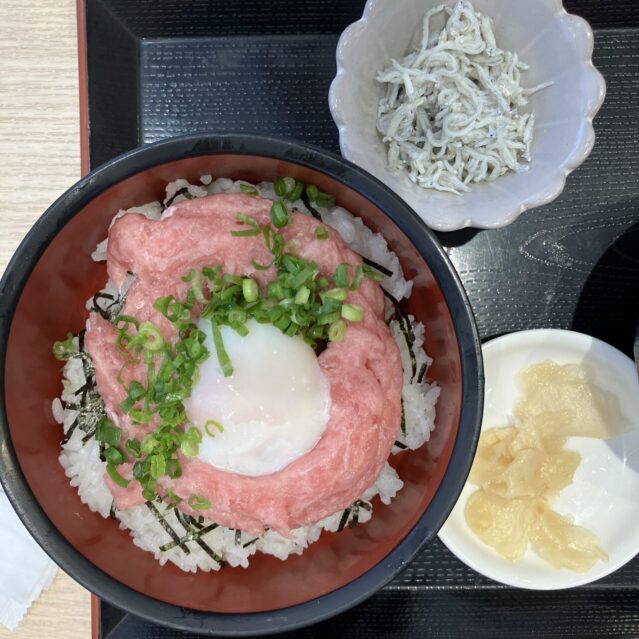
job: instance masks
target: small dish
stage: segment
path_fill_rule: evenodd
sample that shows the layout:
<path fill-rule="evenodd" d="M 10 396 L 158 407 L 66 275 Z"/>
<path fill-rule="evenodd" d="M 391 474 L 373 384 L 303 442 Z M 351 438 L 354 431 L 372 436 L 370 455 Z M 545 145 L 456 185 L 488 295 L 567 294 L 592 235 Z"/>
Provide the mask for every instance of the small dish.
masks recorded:
<path fill-rule="evenodd" d="M 559 195 L 563 189 L 567 175 L 586 159 L 595 143 L 592 122 L 605 97 L 605 81 L 592 64 L 593 32 L 586 21 L 565 11 L 560 0 L 473 0 L 474 9 L 492 18 L 497 44 L 505 49 L 517 52 L 531 68 L 522 75 L 522 86 L 531 87 L 552 81 L 553 85 L 531 96 L 529 106 L 536 118 L 529 170 L 518 173 L 507 173 L 493 182 L 471 185 L 472 191 L 460 196 L 422 188 L 414 184 L 403 174 L 394 174 L 387 168 L 386 151 L 376 131 L 377 105 L 384 88 L 374 79 L 391 61 L 407 54 L 419 40 L 423 15 L 442 0 L 402 0 L 398 2 L 368 0 L 361 19 L 348 27 L 341 36 L 337 48 L 337 73 L 329 91 L 329 105 L 340 134 L 340 145 L 343 156 L 376 176 L 405 200 L 430 227 L 444 232 L 470 226 L 480 228 L 497 228 L 511 223 L 525 210 L 548 203 Z"/>
<path fill-rule="evenodd" d="M 529 549 L 520 562 L 511 562 L 504 559 L 472 533 L 465 523 L 464 510 L 467 499 L 478 488 L 467 482 L 454 509 L 439 533 L 440 539 L 459 559 L 483 575 L 508 585 L 537 590 L 562 589 L 586 584 L 611 573 L 632 559 L 639 551 L 639 385 L 639 379 L 634 362 L 615 348 L 590 336 L 566 330 L 540 329 L 514 333 L 489 341 L 483 348 L 485 371 L 485 399 L 482 429 L 506 425 L 519 392 L 516 385 L 516 373 L 534 363 L 549 359 L 561 363 L 586 363 L 591 365 L 595 384 L 619 397 L 622 412 L 629 423 L 629 430 L 620 436 L 605 441 L 586 438 L 569 438 L 567 448 L 580 452 L 582 459 L 572 484 L 563 490 L 552 505 L 561 513 L 573 516 L 575 523 L 598 533 L 602 547 L 609 555 L 608 562 L 599 562 L 587 573 L 578 573 L 556 569 L 542 560 Z"/>

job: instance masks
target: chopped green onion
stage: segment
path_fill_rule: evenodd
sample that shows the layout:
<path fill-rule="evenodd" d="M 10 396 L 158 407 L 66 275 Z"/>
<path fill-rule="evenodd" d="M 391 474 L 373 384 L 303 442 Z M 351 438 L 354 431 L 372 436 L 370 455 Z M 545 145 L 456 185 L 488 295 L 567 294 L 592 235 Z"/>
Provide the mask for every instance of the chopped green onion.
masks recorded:
<path fill-rule="evenodd" d="M 54 357 L 58 360 L 63 361 L 69 358 L 76 350 L 73 343 L 74 338 L 73 334 L 69 332 L 67 335 L 67 339 L 63 341 L 58 341 L 54 342 L 53 347 L 53 353 Z"/>
<path fill-rule="evenodd" d="M 320 193 L 316 200 L 316 204 L 324 208 L 332 208 L 335 204 L 335 197 L 331 195 L 323 193 Z"/>
<path fill-rule="evenodd" d="M 364 276 L 364 270 L 361 265 L 357 267 L 353 281 L 350 286 L 351 290 L 357 290 L 361 284 L 363 280 Z"/>
<path fill-rule="evenodd" d="M 285 195 L 289 194 L 295 189 L 296 185 L 296 181 L 294 178 L 290 177 L 287 177 L 283 178 L 283 184 L 285 191 L 283 195 Z"/>
<path fill-rule="evenodd" d="M 306 193 L 308 197 L 311 202 L 315 202 L 320 193 L 318 188 L 317 186 L 313 184 L 309 184 L 306 188 Z"/>
<path fill-rule="evenodd" d="M 141 410 L 133 409 L 133 408 L 128 411 L 128 413 L 134 423 L 139 424 L 146 424 L 150 422 L 152 417 L 151 413 Z"/>
<path fill-rule="evenodd" d="M 132 456 L 136 458 L 140 457 L 141 453 L 141 444 L 139 440 L 135 439 L 130 439 L 126 441 L 125 447 L 128 453 Z"/>
<path fill-rule="evenodd" d="M 362 307 L 358 305 L 354 304 L 343 304 L 342 306 L 341 313 L 342 317 L 347 320 L 357 322 L 355 321 L 360 321 L 363 319 L 364 311 Z"/>
<path fill-rule="evenodd" d="M 210 508 L 211 504 L 207 498 L 194 494 L 192 494 L 187 501 L 189 507 L 193 510 L 204 510 Z"/>
<path fill-rule="evenodd" d="M 128 486 L 129 480 L 121 476 L 117 470 L 114 464 L 107 462 L 106 469 L 107 473 L 113 482 L 117 485 L 124 488 Z"/>
<path fill-rule="evenodd" d="M 136 461 L 133 466 L 132 474 L 135 480 L 140 481 L 144 476 L 144 461 Z"/>
<path fill-rule="evenodd" d="M 152 501 L 157 497 L 156 490 L 156 481 L 149 476 L 148 480 L 143 479 L 142 483 L 143 487 L 142 494 L 146 501 Z"/>
<path fill-rule="evenodd" d="M 224 427 L 216 420 L 211 419 L 206 422 L 204 426 L 204 429 L 207 435 L 214 438 L 215 433 L 210 430 L 211 425 L 218 430 L 221 434 L 224 430 Z"/>
<path fill-rule="evenodd" d="M 293 202 L 297 201 L 301 196 L 303 192 L 304 188 L 304 183 L 296 179 L 293 189 L 289 189 L 285 197 L 290 201 Z"/>
<path fill-rule="evenodd" d="M 273 225 L 277 228 L 281 228 L 289 224 L 290 220 L 290 214 L 285 204 L 281 200 L 275 202 L 272 206 L 270 210 L 270 218 Z"/>
<path fill-rule="evenodd" d="M 318 325 L 328 325 L 334 323 L 340 319 L 340 311 L 333 311 L 321 315 L 318 317 L 317 322 Z"/>
<path fill-rule="evenodd" d="M 287 190 L 284 178 L 278 177 L 274 181 L 273 185 L 275 194 L 281 197 L 286 194 Z"/>
<path fill-rule="evenodd" d="M 252 185 L 244 183 L 240 183 L 240 191 L 250 196 L 254 197 L 258 195 L 258 190 Z"/>
<path fill-rule="evenodd" d="M 307 303 L 310 297 L 310 289 L 305 286 L 301 286 L 298 290 L 294 298 L 295 304 L 302 305 Z"/>
<path fill-rule="evenodd" d="M 257 270 L 267 270 L 273 265 L 274 261 L 273 259 L 269 264 L 261 264 L 256 261 L 256 260 L 252 259 L 251 262 L 252 266 Z"/>
<path fill-rule="evenodd" d="M 241 213 L 236 213 L 236 219 L 237 221 L 248 225 L 255 228 L 259 228 L 259 224 L 257 220 L 250 216 L 245 215 Z"/>
<path fill-rule="evenodd" d="M 169 508 L 173 508 L 181 503 L 182 499 L 177 495 L 169 488 L 166 492 L 164 499 L 169 505 Z"/>
<path fill-rule="evenodd" d="M 150 473 L 152 478 L 157 479 L 164 475 L 166 467 L 166 462 L 164 456 L 160 454 L 154 454 L 149 458 L 150 468 Z"/>
<path fill-rule="evenodd" d="M 120 449 L 114 446 L 110 446 L 110 447 L 104 450 L 104 456 L 107 462 L 112 464 L 116 466 L 123 463 L 125 460 L 124 456 Z"/>
<path fill-rule="evenodd" d="M 322 241 L 328 239 L 329 235 L 329 234 L 326 228 L 322 226 L 317 226 L 314 231 L 314 234 L 317 239 Z"/>
<path fill-rule="evenodd" d="M 117 315 L 112 321 L 113 325 L 119 330 L 128 330 L 129 325 L 133 325 L 137 329 L 139 325 L 138 321 L 135 317 L 127 315 Z M 119 326 L 124 322 L 124 328 Z"/>
<path fill-rule="evenodd" d="M 211 318 L 212 334 L 217 357 L 224 376 L 229 378 L 233 373 L 233 368 L 224 346 L 222 336 L 218 324 Z"/>
<path fill-rule="evenodd" d="M 142 336 L 144 339 L 143 345 L 145 349 L 154 352 L 159 351 L 164 345 L 164 340 L 161 333 L 153 323 L 146 321 L 141 324 L 138 330 L 138 335 Z"/>
<path fill-rule="evenodd" d="M 110 446 L 115 446 L 119 445 L 121 434 L 121 429 L 113 425 L 113 423 L 108 418 L 103 417 L 98 424 L 96 428 L 95 439 Z"/>
<path fill-rule="evenodd" d="M 337 268 L 333 276 L 333 280 L 338 288 L 348 288 L 348 279 L 347 264 L 341 263 Z"/>
<path fill-rule="evenodd" d="M 326 291 L 322 293 L 322 299 L 327 298 L 339 301 L 345 301 L 347 294 L 345 288 L 334 288 Z"/>
<path fill-rule="evenodd" d="M 259 289 L 257 283 L 254 279 L 250 278 L 244 278 L 242 281 L 242 291 L 244 299 L 248 302 L 253 302 L 257 300 L 259 296 Z"/>
<path fill-rule="evenodd" d="M 378 271 L 366 264 L 362 266 L 364 274 L 367 278 L 371 279 L 377 282 L 383 281 L 384 275 Z"/>
<path fill-rule="evenodd" d="M 328 333 L 328 339 L 333 342 L 338 342 L 342 340 L 345 334 L 346 330 L 346 325 L 344 321 L 340 319 L 334 322 L 329 326 Z"/>
<path fill-rule="evenodd" d="M 312 184 L 311 184 L 306 187 L 306 193 L 310 201 L 315 203 L 324 208 L 331 208 L 335 203 L 335 197 L 329 194 L 324 193 L 319 191 L 318 187 Z"/>
<path fill-rule="evenodd" d="M 236 220 L 241 223 L 245 224 L 251 227 L 250 229 L 238 231 L 231 231 L 231 235 L 238 237 L 258 236 L 261 231 L 258 221 L 251 217 L 238 213 L 236 215 Z"/>
<path fill-rule="evenodd" d="M 177 459 L 170 459 L 166 461 L 166 475 L 170 477 L 171 479 L 175 479 L 180 477 L 182 473 L 181 465 Z"/>
<path fill-rule="evenodd" d="M 260 234 L 260 230 L 253 228 L 251 229 L 236 231 L 234 230 L 230 231 L 230 234 L 235 237 L 247 237 L 256 236 Z"/>
<path fill-rule="evenodd" d="M 158 444 L 158 441 L 151 435 L 146 435 L 143 439 L 141 443 L 141 452 L 145 454 L 145 455 L 149 455 L 155 448 Z"/>
<path fill-rule="evenodd" d="M 186 439 L 181 442 L 180 447 L 181 452 L 184 456 L 189 458 L 193 458 L 197 456 L 199 451 L 199 444 Z"/>

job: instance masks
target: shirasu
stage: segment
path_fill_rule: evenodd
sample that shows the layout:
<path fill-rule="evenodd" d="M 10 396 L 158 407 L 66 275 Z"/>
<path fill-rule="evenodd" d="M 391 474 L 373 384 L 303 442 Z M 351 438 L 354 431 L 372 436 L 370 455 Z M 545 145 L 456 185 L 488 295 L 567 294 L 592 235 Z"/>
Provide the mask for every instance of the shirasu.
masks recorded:
<path fill-rule="evenodd" d="M 530 89 L 521 88 L 520 73 L 528 68 L 515 53 L 502 50 L 497 46 L 490 19 L 476 12 L 469 1 L 461 0 L 453 8 L 442 4 L 427 12 L 423 19 L 423 33 L 420 47 L 400 60 L 392 60 L 391 65 L 377 76 L 378 81 L 386 85 L 386 94 L 379 100 L 377 128 L 387 146 L 389 168 L 395 171 L 407 170 L 409 179 L 421 187 L 457 193 L 470 190 L 469 183 L 491 181 L 508 171 L 523 171 L 529 166 L 519 160 L 530 161 L 530 150 L 533 137 L 534 114 L 517 112 L 527 104 L 529 95 L 553 83 L 544 84 Z M 448 16 L 444 28 L 437 34 L 430 34 L 430 19 L 443 11 Z"/>

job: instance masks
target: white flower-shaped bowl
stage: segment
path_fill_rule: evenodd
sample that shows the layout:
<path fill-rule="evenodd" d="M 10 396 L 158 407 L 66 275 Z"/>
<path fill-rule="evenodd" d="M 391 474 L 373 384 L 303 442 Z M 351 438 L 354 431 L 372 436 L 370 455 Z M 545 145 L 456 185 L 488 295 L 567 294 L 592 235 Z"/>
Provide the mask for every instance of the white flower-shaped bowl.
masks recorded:
<path fill-rule="evenodd" d="M 420 41 L 422 16 L 442 0 L 368 0 L 362 18 L 348 27 L 341 36 L 337 48 L 337 74 L 330 87 L 329 102 L 332 115 L 339 129 L 341 151 L 344 157 L 367 170 L 395 191 L 434 229 L 448 231 L 470 226 L 480 228 L 502 227 L 512 222 L 525 210 L 548 203 L 562 192 L 567 175 L 587 158 L 594 144 L 593 119 L 605 97 L 605 81 L 592 64 L 593 32 L 586 21 L 565 11 L 560 0 L 473 0 L 474 9 L 492 18 L 498 47 L 516 52 L 531 68 L 522 74 L 522 85 L 529 88 L 552 80 L 553 85 L 532 95 L 526 108 L 535 114 L 534 139 L 529 170 L 518 173 L 510 172 L 491 182 L 471 186 L 471 192 L 457 195 L 422 188 L 414 184 L 404 175 L 391 172 L 387 166 L 385 149 L 376 129 L 377 105 L 384 88 L 375 80 L 377 74 L 389 65 L 391 59 L 404 57 Z"/>

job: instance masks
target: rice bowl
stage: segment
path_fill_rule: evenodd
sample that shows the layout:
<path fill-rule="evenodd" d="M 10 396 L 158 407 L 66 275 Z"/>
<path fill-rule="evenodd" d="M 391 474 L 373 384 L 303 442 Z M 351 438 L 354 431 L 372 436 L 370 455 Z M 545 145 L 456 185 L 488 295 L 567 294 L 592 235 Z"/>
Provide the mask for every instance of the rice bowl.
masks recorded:
<path fill-rule="evenodd" d="M 65 570 L 99 596 L 134 614 L 179 628 L 214 634 L 263 634 L 307 625 L 350 607 L 386 583 L 438 529 L 455 500 L 468 471 L 476 441 L 481 378 L 477 336 L 463 291 L 440 246 L 405 205 L 364 172 L 326 153 L 292 143 L 254 137 L 199 137 L 174 139 L 136 150 L 98 169 L 61 198 L 35 226 L 4 275 L 1 319 L 5 339 L 0 344 L 4 389 L 0 422 L 7 445 L 0 466 L 4 488 L 34 537 Z M 407 278 L 413 280 L 413 295 L 401 306 L 426 326 L 425 351 L 435 360 L 428 371 L 440 390 L 436 428 L 427 448 L 395 455 L 392 462 L 405 485 L 389 505 L 376 507 L 375 514 L 364 526 L 346 527 L 341 534 L 324 534 L 301 555 L 291 555 L 286 562 L 256 552 L 246 570 L 182 572 L 170 562 L 161 567 L 151 554 L 134 547 L 128 532 L 83 505 L 59 463 L 60 429 L 51 416 L 51 398 L 59 394 L 60 364 L 50 355 L 51 343 L 69 331 L 79 333 L 86 321 L 85 301 L 106 283 L 104 266 L 89 257 L 105 235 L 114 211 L 163 197 L 164 185 L 182 175 L 194 184 L 206 173 L 257 183 L 288 174 L 336 195 L 339 205 L 358 214 L 374 232 L 380 232 L 398 257 Z M 27 395 L 18 389 L 31 388 Z"/>

